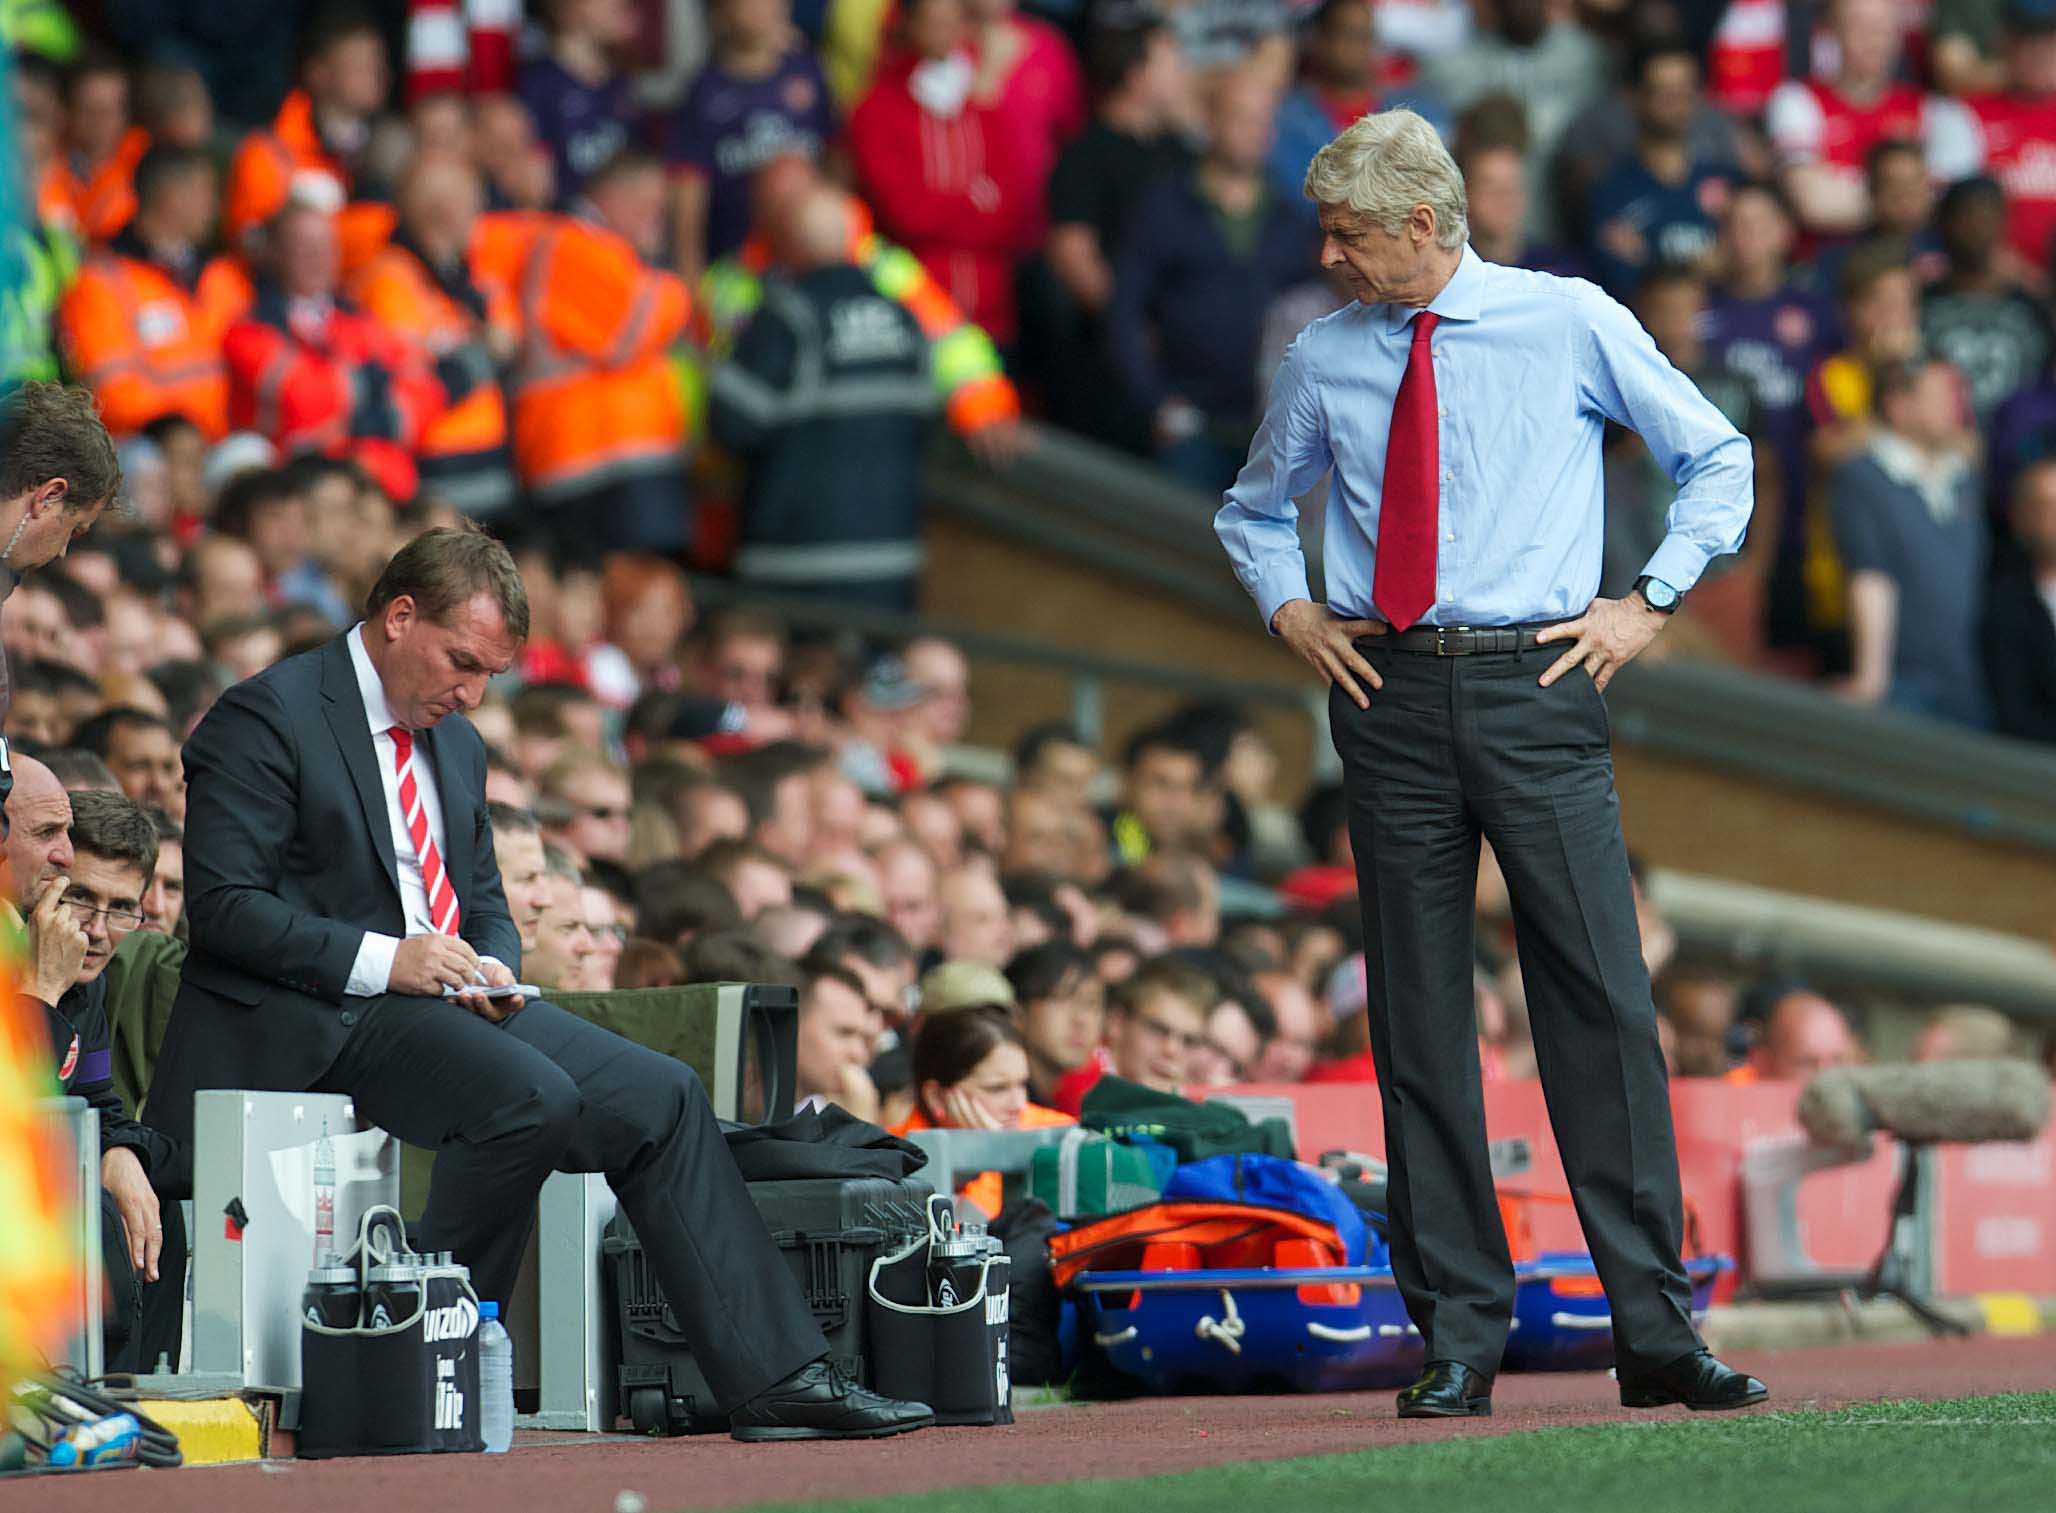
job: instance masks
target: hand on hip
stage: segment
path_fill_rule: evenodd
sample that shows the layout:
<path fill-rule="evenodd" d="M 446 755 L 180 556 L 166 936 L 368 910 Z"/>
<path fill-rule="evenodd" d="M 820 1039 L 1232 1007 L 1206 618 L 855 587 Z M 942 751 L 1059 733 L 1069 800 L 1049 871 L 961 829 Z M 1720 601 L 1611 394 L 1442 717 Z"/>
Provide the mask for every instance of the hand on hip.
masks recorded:
<path fill-rule="evenodd" d="M 1602 693 L 1617 671 L 1648 647 L 1668 617 L 1644 605 L 1637 595 L 1622 600 L 1596 599 L 1583 616 L 1545 629 L 1535 638 L 1542 643 L 1569 640 L 1575 642 L 1539 678 L 1541 686 L 1548 687 L 1575 667 L 1583 664 Z"/>
<path fill-rule="evenodd" d="M 1369 708 L 1370 699 L 1363 685 L 1372 690 L 1382 689 L 1382 678 L 1356 650 L 1353 643 L 1358 637 L 1385 635 L 1387 627 L 1382 621 L 1342 619 L 1325 606 L 1301 599 L 1282 605 L 1273 617 L 1273 628 L 1289 647 L 1329 683 L 1342 689 L 1360 708 Z"/>

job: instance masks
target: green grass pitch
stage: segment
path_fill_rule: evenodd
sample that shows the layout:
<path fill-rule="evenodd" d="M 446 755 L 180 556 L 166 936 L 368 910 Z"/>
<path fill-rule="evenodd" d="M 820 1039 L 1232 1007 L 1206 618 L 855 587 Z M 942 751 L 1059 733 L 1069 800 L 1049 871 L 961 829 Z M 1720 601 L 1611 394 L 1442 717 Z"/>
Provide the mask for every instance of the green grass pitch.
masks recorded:
<path fill-rule="evenodd" d="M 1345 1513 L 1448 1508 L 1496 1513 L 1995 1513 L 2056 1513 L 2056 1394 L 2018 1394 L 1937 1401 L 1885 1401 L 1829 1411 L 1772 1411 L 1545 1430 L 1284 1461 L 1244 1463 L 1149 1479 L 970 1489 L 808 1506 L 810 1513 L 1211 1513 Z"/>

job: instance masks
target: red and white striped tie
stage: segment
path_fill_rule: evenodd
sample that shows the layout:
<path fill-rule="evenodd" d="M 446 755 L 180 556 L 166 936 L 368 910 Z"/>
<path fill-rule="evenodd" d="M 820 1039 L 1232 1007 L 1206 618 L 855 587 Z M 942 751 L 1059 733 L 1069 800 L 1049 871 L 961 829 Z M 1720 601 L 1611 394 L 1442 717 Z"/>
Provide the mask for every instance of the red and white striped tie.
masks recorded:
<path fill-rule="evenodd" d="M 413 748 L 412 732 L 396 725 L 387 731 L 395 745 L 395 770 L 399 780 L 399 793 L 406 824 L 420 865 L 433 927 L 442 934 L 457 935 L 461 911 L 430 831 L 411 760 Z"/>

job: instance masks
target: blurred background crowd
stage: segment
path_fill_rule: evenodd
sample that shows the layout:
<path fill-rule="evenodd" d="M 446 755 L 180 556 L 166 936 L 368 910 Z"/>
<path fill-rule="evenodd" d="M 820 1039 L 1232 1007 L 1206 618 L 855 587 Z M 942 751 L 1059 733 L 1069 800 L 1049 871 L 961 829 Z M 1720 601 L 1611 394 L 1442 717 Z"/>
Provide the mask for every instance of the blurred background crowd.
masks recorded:
<path fill-rule="evenodd" d="M 2048 297 L 2056 208 L 2056 0 L 1034 0 L 391 0 L 363 5 L 5 0 L 0 32 L 13 48 L 23 212 L 0 305 L 0 377 L 77 376 L 130 443 L 147 519 L 178 547 L 252 528 L 215 512 L 231 475 L 309 452 L 355 461 L 399 509 L 457 508 L 589 566 L 608 550 L 644 549 L 755 584 L 910 609 L 921 555 L 916 469 L 932 430 L 945 426 L 1000 467 L 1024 448 L 1023 414 L 1146 457 L 1208 493 L 1232 479 L 1290 335 L 1344 298 L 1318 267 L 1318 234 L 1298 185 L 1314 149 L 1361 112 L 1406 104 L 1444 129 L 1469 180 L 1473 242 L 1487 259 L 1593 278 L 1636 310 L 1657 343 L 1757 443 L 1759 507 L 1747 544 L 1694 595 L 1678 642 L 1702 654 L 2026 739 L 2056 740 L 2056 394 Z M 1609 452 L 1606 592 L 1621 592 L 1661 531 L 1672 485 L 1625 432 Z M 290 570 L 294 541 L 269 541 L 268 584 Z"/>
<path fill-rule="evenodd" d="M 2056 362 L 2049 263 L 2056 238 L 2056 0 L 1324 0 L 408 0 L 304 7 L 233 0 L 0 0 L 16 112 L 0 302 L 0 382 L 65 376 L 92 389 L 119 444 L 129 509 L 15 591 L 1 623 L 16 685 L 7 735 L 75 790 L 116 787 L 152 811 L 161 846 L 141 928 L 178 930 L 183 739 L 225 685 L 348 628 L 390 552 L 422 527 L 469 515 L 518 547 L 536 628 L 519 669 L 474 718 L 489 744 L 498 851 L 537 983 L 570 990 L 742 979 L 801 989 L 803 1091 L 894 1122 L 1003 1123 L 1062 1116 L 1105 1069 L 1154 1085 L 1368 1077 L 1356 884 L 1339 789 L 1281 794 L 1279 756 L 1244 710 L 1195 702 L 1107 753 L 1082 729 L 1038 725 L 1010 752 L 963 752 L 975 695 L 967 657 L 944 636 L 865 638 L 765 614 L 751 593 L 913 611 L 923 558 L 919 473 L 943 432 L 1001 471 L 1054 427 L 1151 459 L 1194 490 L 1196 532 L 1243 459 L 1272 369 L 1297 329 L 1340 304 L 1298 183 L 1315 149 L 1363 111 L 1406 104 L 1444 130 L 1468 179 L 1473 244 L 1489 260 L 1593 278 L 1635 310 L 1662 351 L 1755 441 L 1759 506 L 1744 550 L 1712 571 L 1665 642 L 1857 701 L 2056 742 Z M 1865 1056 L 1860 1013 L 1805 986 L 1682 967 L 1662 914 L 1645 898 L 1644 940 L 1679 1075 L 1785 1078 Z M 1476 1007 L 1486 1076 L 1533 1075 L 1511 908 L 1488 852 L 1480 877 Z M 1608 448 L 1605 593 L 1622 593 L 1660 536 L 1673 488 L 1632 434 Z M 1989 1009 L 1938 1012 L 1918 1055 L 2047 1054 Z"/>

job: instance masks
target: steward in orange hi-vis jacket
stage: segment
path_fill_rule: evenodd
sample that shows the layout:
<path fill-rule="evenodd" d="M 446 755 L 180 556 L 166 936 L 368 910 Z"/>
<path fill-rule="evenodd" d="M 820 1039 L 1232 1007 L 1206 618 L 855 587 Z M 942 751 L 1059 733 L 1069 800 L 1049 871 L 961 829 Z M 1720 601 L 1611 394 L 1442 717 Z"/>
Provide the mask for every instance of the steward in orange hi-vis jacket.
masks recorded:
<path fill-rule="evenodd" d="M 231 162 L 222 231 L 231 246 L 241 246 L 249 232 L 267 223 L 290 201 L 303 201 L 337 213 L 347 201 L 352 182 L 351 163 L 368 138 L 370 121 L 384 105 L 389 77 L 384 40 L 368 14 L 346 7 L 317 13 L 303 32 L 298 88 L 289 93 L 270 127 L 245 136 Z"/>
<path fill-rule="evenodd" d="M 690 512 L 684 479 L 685 407 L 667 353 L 688 322 L 689 298 L 681 279 L 647 265 L 642 247 L 654 249 L 662 234 L 666 186 L 662 169 L 653 159 L 626 154 L 588 180 L 587 203 L 593 217 L 488 217 L 474 243 L 473 262 L 483 281 L 512 276 L 521 316 L 522 343 L 511 381 L 515 462 L 524 489 L 567 546 L 590 552 L 615 549 L 679 552 L 689 540 Z"/>
<path fill-rule="evenodd" d="M 254 429 L 272 440 L 284 454 L 309 451 L 352 458 L 365 467 L 396 502 L 411 501 L 419 488 L 415 454 L 425 430 L 443 411 L 446 398 L 423 350 L 407 335 L 387 328 L 336 298 L 337 234 L 331 218 L 309 207 L 291 206 L 269 228 L 275 266 L 259 288 L 250 316 L 230 328 L 225 347 L 231 378 L 230 419 L 240 429 Z"/>
<path fill-rule="evenodd" d="M 508 511 L 515 499 L 507 404 L 501 383 L 500 362 L 514 352 L 519 316 L 509 292 L 497 283 L 484 288 L 473 279 L 467 259 L 483 198 L 477 175 L 467 164 L 451 157 L 422 157 L 410 169 L 399 189 L 400 226 L 390 243 L 350 277 L 347 288 L 352 301 L 369 317 L 391 330 L 406 333 L 425 348 L 448 399 L 448 408 L 424 429 L 418 456 L 423 491 L 471 515 L 488 518 Z"/>
<path fill-rule="evenodd" d="M 145 155 L 135 174 L 139 207 L 131 224 L 110 246 L 92 257 L 58 306 L 58 336 L 71 371 L 94 392 L 110 432 L 126 436 L 165 414 L 189 417 L 210 440 L 219 439 L 228 427 L 228 375 L 222 348 L 225 332 L 251 302 L 250 282 L 239 265 L 228 258 L 203 259 L 196 249 L 213 221 L 216 191 L 212 162 L 198 149 L 158 146 Z"/>

